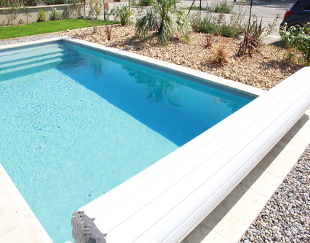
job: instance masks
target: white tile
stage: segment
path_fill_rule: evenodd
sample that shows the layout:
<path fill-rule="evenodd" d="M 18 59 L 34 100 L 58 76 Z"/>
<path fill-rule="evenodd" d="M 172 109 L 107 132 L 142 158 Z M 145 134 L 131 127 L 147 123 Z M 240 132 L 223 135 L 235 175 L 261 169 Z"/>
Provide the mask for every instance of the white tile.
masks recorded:
<path fill-rule="evenodd" d="M 233 242 L 237 242 L 244 233 L 250 225 L 267 202 L 267 199 L 263 196 L 243 185 L 239 184 L 212 212 L 207 216 L 203 222 L 208 227 L 227 240 Z"/>
<path fill-rule="evenodd" d="M 250 188 L 266 198 L 270 198 L 281 183 L 282 179 L 271 174 L 258 168 L 259 167 L 255 167 L 243 180 L 241 183 L 242 184 Z"/>
<path fill-rule="evenodd" d="M 270 158 L 269 153 L 257 166 L 258 169 L 264 170 L 269 173 L 283 180 L 286 176 L 291 170 L 294 166 L 295 163 L 289 160 L 285 159 L 281 157 L 277 157 L 270 161 Z"/>
<path fill-rule="evenodd" d="M 200 242 L 203 243 L 230 243 L 232 242 L 227 240 L 217 233 L 213 231 L 212 231 Z"/>

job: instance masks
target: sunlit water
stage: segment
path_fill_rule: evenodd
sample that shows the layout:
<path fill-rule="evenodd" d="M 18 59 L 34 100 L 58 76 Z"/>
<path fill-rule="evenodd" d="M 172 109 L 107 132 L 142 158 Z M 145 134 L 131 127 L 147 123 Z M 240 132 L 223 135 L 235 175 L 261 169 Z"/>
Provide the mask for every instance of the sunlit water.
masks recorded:
<path fill-rule="evenodd" d="M 250 99 L 235 95 L 143 66 L 62 42 L 17 49 L 0 52 L 0 149 L 1 163 L 35 214 L 54 242 L 72 241 L 70 220 L 72 213 L 80 207 L 103 194 L 184 144 L 251 101 Z"/>

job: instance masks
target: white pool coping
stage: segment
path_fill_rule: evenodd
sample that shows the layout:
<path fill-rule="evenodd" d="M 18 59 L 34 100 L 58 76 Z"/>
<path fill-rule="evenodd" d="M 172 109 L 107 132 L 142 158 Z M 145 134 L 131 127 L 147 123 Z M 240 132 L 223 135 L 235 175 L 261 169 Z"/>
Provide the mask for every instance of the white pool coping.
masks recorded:
<path fill-rule="evenodd" d="M 216 208 L 192 232 L 183 242 L 237 242 L 264 206 L 285 177 L 289 172 L 305 149 L 309 145 L 310 137 L 310 124 L 309 120 L 310 112 L 309 109 L 306 113 L 298 122 L 264 158 L 253 170 L 224 200 L 220 205 Z M 10 179 L 5 172 L 2 166 L 0 166 L 0 209 L 2 209 L 0 224 L 0 241 L 9 242 L 52 242 L 30 209 Z M 135 58 L 139 57 L 139 60 L 151 61 L 160 65 L 164 63 L 166 67 L 175 69 L 217 83 L 250 93 L 258 95 L 265 92 L 256 88 L 232 81 L 176 65 L 156 60 L 111 48 L 115 53 L 127 54 L 131 58 Z M 28 45 L 49 42 L 52 40 L 29 42 Z M 20 44 L 1 47 L 0 50 L 23 45 Z M 102 47 L 102 45 L 92 44 L 93 48 Z M 58 40 L 63 38 L 54 38 L 53 40 Z"/>
<path fill-rule="evenodd" d="M 0 212 L 1 210 L 0 219 L 0 242 L 47 242 L 53 242 L 40 223 L 16 187 L 0 163 Z"/>

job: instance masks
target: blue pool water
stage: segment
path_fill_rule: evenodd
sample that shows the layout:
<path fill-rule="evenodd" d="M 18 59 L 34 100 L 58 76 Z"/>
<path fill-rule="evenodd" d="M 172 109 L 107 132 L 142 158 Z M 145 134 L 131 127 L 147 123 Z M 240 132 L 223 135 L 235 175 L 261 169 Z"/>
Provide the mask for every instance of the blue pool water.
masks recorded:
<path fill-rule="evenodd" d="M 54 242 L 72 241 L 70 220 L 72 213 L 80 207 L 103 194 L 184 144 L 248 103 L 252 98 L 227 92 L 164 72 L 78 46 L 62 42 L 53 42 L 49 44 L 0 51 L 0 149 L 1 163 L 35 214 Z"/>

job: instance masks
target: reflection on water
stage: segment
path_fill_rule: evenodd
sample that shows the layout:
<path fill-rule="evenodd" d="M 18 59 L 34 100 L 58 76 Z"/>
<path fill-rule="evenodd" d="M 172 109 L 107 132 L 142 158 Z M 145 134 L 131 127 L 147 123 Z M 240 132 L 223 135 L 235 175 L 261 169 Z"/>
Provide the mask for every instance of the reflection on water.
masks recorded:
<path fill-rule="evenodd" d="M 180 146 L 192 139 L 222 120 L 251 101 L 249 100 L 218 89 L 163 72 L 141 65 L 83 48 L 72 45 L 63 44 L 63 61 L 58 66 L 59 70 L 97 94 L 128 114 L 175 143 Z"/>
<path fill-rule="evenodd" d="M 162 77 L 160 78 L 157 76 L 152 76 L 145 72 L 137 72 L 137 70 L 134 70 L 125 66 L 124 65 L 123 70 L 128 72 L 129 77 L 134 77 L 135 82 L 142 85 L 142 87 L 144 87 L 147 94 L 147 99 L 156 102 L 161 102 L 166 101 L 170 103 L 171 105 L 176 106 L 180 106 L 182 105 L 178 104 L 179 97 L 175 95 L 174 91 L 175 91 L 180 88 L 180 85 L 176 83 L 172 82 L 167 79 Z"/>

